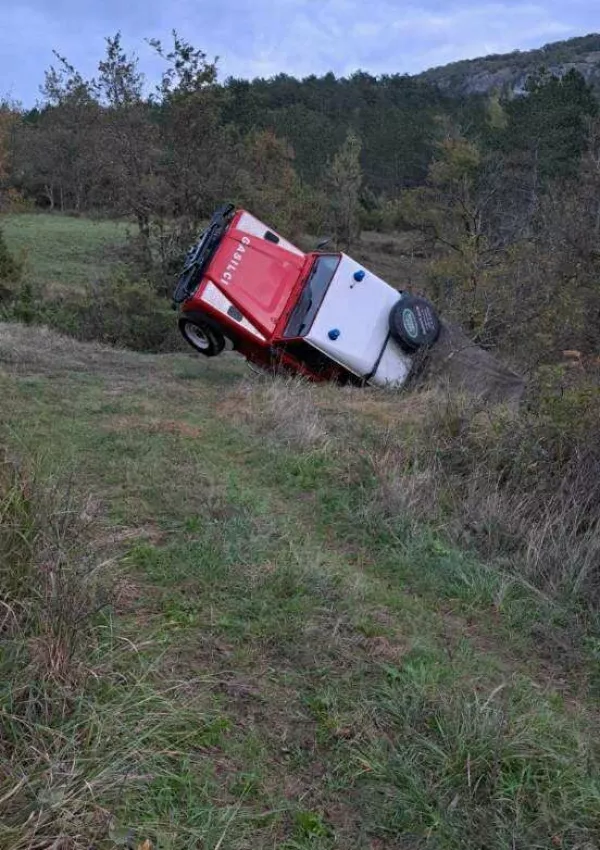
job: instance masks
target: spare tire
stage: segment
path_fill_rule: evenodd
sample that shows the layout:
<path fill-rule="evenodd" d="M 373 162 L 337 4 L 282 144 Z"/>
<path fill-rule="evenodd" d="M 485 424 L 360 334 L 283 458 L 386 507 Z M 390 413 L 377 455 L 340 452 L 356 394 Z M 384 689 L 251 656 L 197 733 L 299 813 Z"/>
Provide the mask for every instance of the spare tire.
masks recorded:
<path fill-rule="evenodd" d="M 403 293 L 390 312 L 389 327 L 392 338 L 407 352 L 411 353 L 425 347 L 431 346 L 438 338 L 440 331 L 440 321 L 433 305 L 426 298 Z"/>

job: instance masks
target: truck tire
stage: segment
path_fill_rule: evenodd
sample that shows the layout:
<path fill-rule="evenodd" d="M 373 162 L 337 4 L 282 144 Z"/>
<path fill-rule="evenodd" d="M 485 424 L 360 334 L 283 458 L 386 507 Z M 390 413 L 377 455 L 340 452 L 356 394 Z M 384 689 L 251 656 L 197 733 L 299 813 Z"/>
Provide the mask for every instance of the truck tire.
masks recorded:
<path fill-rule="evenodd" d="M 440 321 L 432 304 L 425 298 L 404 293 L 391 310 L 389 318 L 389 327 L 392 338 L 408 353 L 413 353 L 422 348 L 431 346 L 438 338 L 440 331 Z"/>
<path fill-rule="evenodd" d="M 226 342 L 224 336 L 217 330 L 203 323 L 184 317 L 179 319 L 179 328 L 182 335 L 186 341 L 191 346 L 199 353 L 207 357 L 213 357 L 219 355 L 225 347 Z"/>

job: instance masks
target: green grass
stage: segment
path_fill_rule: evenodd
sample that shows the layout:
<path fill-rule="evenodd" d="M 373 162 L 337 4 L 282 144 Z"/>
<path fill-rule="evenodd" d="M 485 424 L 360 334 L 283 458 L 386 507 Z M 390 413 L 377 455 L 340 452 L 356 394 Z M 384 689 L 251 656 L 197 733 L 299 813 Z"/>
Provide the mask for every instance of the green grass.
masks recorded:
<path fill-rule="evenodd" d="M 425 529 L 377 510 L 377 481 L 346 430 L 315 418 L 301 389 L 256 382 L 254 389 L 240 391 L 241 368 L 235 358 L 207 364 L 190 357 L 106 353 L 48 338 L 44 351 L 29 351 L 17 331 L 4 326 L 0 356 L 11 359 L 0 374 L 3 403 L 0 418 L 11 453 L 36 460 L 41 478 L 69 485 L 92 519 L 84 532 L 87 559 L 117 558 L 104 573 L 116 583 L 114 604 L 91 618 L 83 661 L 88 670 L 66 712 L 44 723 L 35 715 L 9 721 L 13 739 L 0 796 L 17 786 L 0 842 L 10 850 L 64 839 L 74 846 L 108 848 L 150 840 L 157 848 L 434 848 L 577 847 L 597 844 L 600 794 L 595 713 L 582 690 L 581 674 L 549 669 L 539 656 L 528 625 L 549 611 L 521 587 L 502 588 L 499 576 Z M 354 397 L 328 387 L 319 392 L 324 409 L 352 403 Z M 2 658 L 2 681 L 22 683 L 22 663 Z M 348 407 L 345 414 L 354 437 L 374 426 Z M 368 452 L 376 444 L 373 432 L 361 442 Z M 64 694 L 66 684 L 53 682 L 43 687 Z"/>
<path fill-rule="evenodd" d="M 78 289 L 99 279 L 117 261 L 117 251 L 124 243 L 129 229 L 127 223 L 108 220 L 92 221 L 88 219 L 51 214 L 34 213 L 0 216 L 0 223 L 10 251 L 25 260 L 25 277 L 37 287 L 49 292 L 56 292 L 64 289 Z"/>

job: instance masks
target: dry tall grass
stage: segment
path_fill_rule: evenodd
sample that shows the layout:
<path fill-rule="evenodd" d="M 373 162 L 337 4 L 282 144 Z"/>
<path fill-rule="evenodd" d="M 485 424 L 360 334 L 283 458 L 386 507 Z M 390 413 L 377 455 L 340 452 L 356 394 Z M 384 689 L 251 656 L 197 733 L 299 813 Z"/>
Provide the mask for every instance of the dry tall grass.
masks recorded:
<path fill-rule="evenodd" d="M 74 828 L 81 830 L 93 811 L 93 791 L 76 757 L 90 746 L 85 736 L 94 734 L 94 717 L 82 711 L 89 685 L 99 679 L 94 660 L 101 636 L 97 615 L 109 599 L 110 587 L 104 565 L 88 555 L 85 534 L 85 523 L 71 493 L 59 486 L 42 482 L 38 476 L 3 456 L 0 462 L 0 637 L 2 641 L 0 667 L 0 845 L 5 848 L 84 846 L 67 840 L 69 818 L 74 820 Z"/>
<path fill-rule="evenodd" d="M 592 614 L 600 600 L 600 393 L 589 380 L 572 387 L 548 385 L 532 389 L 520 411 L 511 406 L 491 405 L 478 398 L 436 390 L 409 392 L 395 397 L 370 391 L 311 386 L 300 380 L 265 379 L 259 386 L 246 387 L 238 398 L 239 414 L 264 435 L 295 451 L 330 450 L 350 463 L 358 459 L 375 484 L 364 489 L 361 512 L 391 524 L 411 525 L 427 522 L 455 542 L 555 599 L 567 600 Z"/>
<path fill-rule="evenodd" d="M 371 508 L 393 522 L 399 519 L 430 523 L 461 547 L 474 550 L 483 559 L 556 600 L 565 601 L 595 618 L 600 598 L 600 396 L 577 393 L 573 398 L 562 394 L 559 404 L 538 399 L 519 412 L 500 407 L 490 407 L 473 398 L 430 394 L 420 427 L 389 429 L 370 456 L 371 468 L 377 483 L 371 495 Z M 399 406 L 410 404 L 410 395 Z"/>
<path fill-rule="evenodd" d="M 272 378 L 266 375 L 254 381 L 247 383 L 230 395 L 230 401 L 238 416 L 249 421 L 265 436 L 283 446 L 302 450 L 326 448 L 330 442 L 330 432 L 328 424 L 316 404 L 315 395 L 315 387 L 305 380 L 298 378 Z"/>

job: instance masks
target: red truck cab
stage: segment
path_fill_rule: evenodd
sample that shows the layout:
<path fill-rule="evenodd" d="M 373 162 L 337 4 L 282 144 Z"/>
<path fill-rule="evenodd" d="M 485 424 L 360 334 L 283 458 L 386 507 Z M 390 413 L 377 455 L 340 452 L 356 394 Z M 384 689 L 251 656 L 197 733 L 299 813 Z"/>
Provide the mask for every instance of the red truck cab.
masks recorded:
<path fill-rule="evenodd" d="M 229 205 L 218 210 L 187 257 L 174 294 L 174 303 L 180 307 L 179 327 L 186 341 L 205 356 L 216 356 L 228 345 L 248 360 L 264 368 L 276 368 L 305 375 L 308 379 L 401 386 L 409 375 L 413 355 L 419 348 L 433 344 L 439 332 L 439 320 L 427 300 L 399 292 L 343 253 L 318 251 L 305 253 L 248 212 Z"/>

